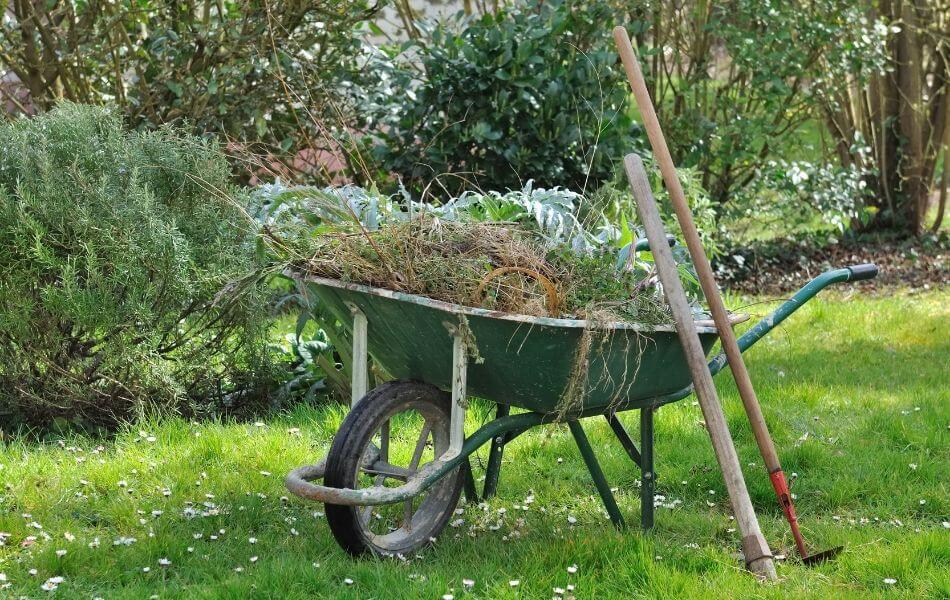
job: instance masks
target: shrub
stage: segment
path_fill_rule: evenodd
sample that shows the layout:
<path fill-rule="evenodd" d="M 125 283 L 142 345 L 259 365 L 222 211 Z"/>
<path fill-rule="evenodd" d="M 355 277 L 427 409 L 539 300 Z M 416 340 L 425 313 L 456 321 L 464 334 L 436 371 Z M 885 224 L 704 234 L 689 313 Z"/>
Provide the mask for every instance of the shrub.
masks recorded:
<path fill-rule="evenodd" d="M 88 2 L 14 2 L 0 21 L 0 72 L 13 71 L 27 93 L 14 97 L 0 86 L 0 99 L 20 104 L 20 112 L 47 111 L 61 99 L 92 104 L 117 104 L 133 128 L 153 128 L 163 124 L 188 124 L 195 133 L 216 135 L 233 142 L 229 147 L 244 178 L 265 165 L 244 163 L 249 152 L 267 156 L 266 167 L 285 176 L 301 169 L 318 176 L 318 163 L 326 164 L 337 149 L 326 126 L 343 120 L 341 86 L 359 82 L 364 72 L 358 65 L 361 44 L 353 30 L 374 13 L 376 7 L 365 0 L 302 2 L 295 0 L 225 0 L 182 3 L 165 1 L 145 2 L 92 0 Z"/>
<path fill-rule="evenodd" d="M 757 181 L 750 188 L 750 197 L 728 208 L 725 214 L 731 225 L 731 233 L 741 238 L 749 238 L 742 225 L 753 224 L 761 231 L 794 231 L 795 227 L 806 230 L 827 229 L 839 234 L 844 233 L 852 223 L 867 222 L 873 211 L 863 205 L 869 195 L 865 179 L 866 171 L 854 165 L 839 167 L 831 164 L 779 159 L 771 161 L 757 173 Z"/>
<path fill-rule="evenodd" d="M 425 200 L 425 191 L 453 196 L 470 189 L 521 189 L 530 178 L 545 188 L 560 186 L 576 191 L 591 189 L 612 174 L 611 161 L 621 158 L 631 122 L 622 110 L 627 93 L 612 65 L 617 59 L 603 25 L 612 21 L 614 12 L 604 2 L 572 3 L 556 1 L 541 3 L 520 2 L 509 8 L 473 19 L 460 16 L 443 24 L 418 26 L 422 35 L 404 47 L 405 62 L 394 70 L 389 102 L 375 106 L 377 119 L 374 154 L 383 170 L 397 174 L 411 191 Z"/>
<path fill-rule="evenodd" d="M 266 372 L 265 327 L 253 270 L 253 241 L 239 194 L 230 186 L 227 162 L 214 145 L 167 128 L 152 133 L 126 133 L 118 114 L 105 109 L 65 104 L 47 114 L 0 127 L 0 322 L 0 422 L 42 425 L 64 420 L 83 425 L 109 426 L 122 419 L 155 410 L 178 410 L 187 414 L 245 405 L 254 397 L 256 383 Z"/>
<path fill-rule="evenodd" d="M 721 252 L 726 234 L 717 224 L 717 216 L 715 206 L 701 182 L 701 174 L 694 168 L 678 168 L 677 173 L 693 215 L 704 248 L 709 256 L 716 256 Z M 628 179 L 622 170 L 618 169 L 612 178 L 590 195 L 589 205 L 613 222 L 629 222 L 631 226 L 638 225 L 639 218 L 636 211 L 635 200 L 630 191 Z M 682 239 L 679 224 L 659 169 L 650 156 L 645 156 L 644 161 L 651 188 L 667 232 Z"/>
<path fill-rule="evenodd" d="M 718 224 L 731 235 L 744 226 L 735 218 L 761 223 L 762 216 L 776 217 L 769 226 L 789 232 L 825 222 L 837 228 L 868 217 L 863 205 L 872 199 L 854 183 L 872 176 L 868 155 L 878 149 L 878 136 L 855 136 L 856 129 L 828 120 L 823 112 L 830 89 L 837 94 L 839 112 L 859 115 L 861 123 L 888 124 L 896 119 L 869 117 L 862 112 L 875 104 L 858 93 L 871 74 L 883 68 L 882 52 L 887 28 L 874 15 L 873 3 L 841 0 L 818 0 L 806 3 L 753 0 L 728 0 L 714 3 L 686 0 L 679 2 L 630 3 L 631 22 L 647 81 L 677 166 L 697 170 L 713 204 Z M 840 161 L 832 158 L 825 140 L 840 138 Z M 805 169 L 812 173 L 804 186 L 800 178 Z M 834 185 L 834 190 L 821 189 L 824 184 Z"/>

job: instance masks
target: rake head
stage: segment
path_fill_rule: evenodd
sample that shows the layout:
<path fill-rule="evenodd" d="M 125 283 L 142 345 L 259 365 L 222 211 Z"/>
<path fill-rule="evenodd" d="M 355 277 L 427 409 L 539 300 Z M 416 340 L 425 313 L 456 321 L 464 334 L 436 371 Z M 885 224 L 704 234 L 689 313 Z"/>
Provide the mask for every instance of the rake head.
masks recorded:
<path fill-rule="evenodd" d="M 802 558 L 802 563 L 806 565 L 811 566 L 823 563 L 832 560 L 843 550 L 843 546 L 839 546 L 820 552 L 811 554 Z"/>

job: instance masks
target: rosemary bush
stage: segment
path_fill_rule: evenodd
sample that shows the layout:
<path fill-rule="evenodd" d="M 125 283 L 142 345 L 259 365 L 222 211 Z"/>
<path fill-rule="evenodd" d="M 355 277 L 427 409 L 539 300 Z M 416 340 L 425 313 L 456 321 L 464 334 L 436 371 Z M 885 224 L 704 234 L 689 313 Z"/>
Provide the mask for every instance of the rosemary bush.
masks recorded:
<path fill-rule="evenodd" d="M 264 335 L 266 327 L 254 269 L 253 238 L 242 205 L 244 198 L 230 185 L 227 162 L 215 146 L 169 128 L 149 133 L 125 131 L 119 116 L 109 110 L 65 103 L 48 114 L 0 126 L 0 420 L 2 424 L 110 426 L 122 420 L 147 413 L 172 410 L 190 414 L 244 406 L 252 401 L 269 371 Z"/>

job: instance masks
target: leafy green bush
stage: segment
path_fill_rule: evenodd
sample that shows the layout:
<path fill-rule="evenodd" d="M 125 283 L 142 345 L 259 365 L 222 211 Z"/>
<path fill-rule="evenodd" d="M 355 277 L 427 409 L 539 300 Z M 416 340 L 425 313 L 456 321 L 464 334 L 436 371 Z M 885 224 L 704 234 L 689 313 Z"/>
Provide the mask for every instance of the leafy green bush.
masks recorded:
<path fill-rule="evenodd" d="M 701 182 L 701 174 L 694 168 L 678 168 L 677 173 L 693 215 L 704 248 L 710 256 L 717 256 L 721 251 L 726 235 L 718 226 L 715 206 Z M 610 222 L 636 224 L 639 219 L 626 175 L 622 170 L 618 169 L 613 178 L 600 187 L 591 195 L 587 205 L 593 208 L 596 214 L 603 214 Z M 681 231 L 660 171 L 650 155 L 643 158 L 652 190 L 667 232 L 682 239 Z"/>
<path fill-rule="evenodd" d="M 623 109 L 627 91 L 620 81 L 620 70 L 611 68 L 616 59 L 603 25 L 612 22 L 614 11 L 603 2 L 575 3 L 557 1 L 541 3 L 522 2 L 476 19 L 457 18 L 443 24 L 418 26 L 422 35 L 404 47 L 404 64 L 394 69 L 388 103 L 377 104 L 373 152 L 385 172 L 397 174 L 407 188 L 426 200 L 425 191 L 451 197 L 469 189 L 521 189 L 529 178 L 546 188 L 559 186 L 578 191 L 593 188 L 612 173 L 612 162 L 620 159 L 629 140 L 630 121 Z"/>
<path fill-rule="evenodd" d="M 859 25 L 863 10 L 849 0 L 818 0 L 809 3 L 731 0 L 715 3 L 688 0 L 680 3 L 658 2 L 647 5 L 634 28 L 652 97 L 659 100 L 657 109 L 675 159 L 679 166 L 696 167 L 702 175 L 702 184 L 717 205 L 750 199 L 742 193 L 755 184 L 759 173 L 771 159 L 819 155 L 820 148 L 803 149 L 805 125 L 819 117 L 814 96 L 815 82 L 827 76 L 829 60 L 839 60 L 847 47 L 853 61 L 876 51 L 873 44 L 853 46 L 854 38 L 867 37 L 863 25 Z M 835 73 L 841 79 L 847 78 L 840 68 Z"/>
<path fill-rule="evenodd" d="M 178 410 L 188 414 L 245 405 L 258 395 L 257 383 L 267 374 L 264 316 L 254 274 L 253 239 L 239 194 L 230 186 L 228 164 L 214 145 L 166 128 L 152 133 L 127 133 L 115 112 L 66 103 L 48 114 L 0 126 L 0 423 L 26 423 L 43 426 L 60 419 L 83 425 L 111 425 L 122 419 L 155 410 Z"/>
<path fill-rule="evenodd" d="M 796 226 L 809 230 L 825 228 L 838 234 L 844 233 L 850 224 L 868 221 L 873 211 L 862 203 L 869 197 L 865 170 L 855 165 L 840 167 L 831 164 L 779 159 L 771 161 L 758 173 L 758 179 L 748 191 L 755 191 L 754 195 L 729 207 L 724 214 L 731 224 L 731 233 L 744 237 L 743 225 L 754 224 L 759 230 L 790 231 Z"/>

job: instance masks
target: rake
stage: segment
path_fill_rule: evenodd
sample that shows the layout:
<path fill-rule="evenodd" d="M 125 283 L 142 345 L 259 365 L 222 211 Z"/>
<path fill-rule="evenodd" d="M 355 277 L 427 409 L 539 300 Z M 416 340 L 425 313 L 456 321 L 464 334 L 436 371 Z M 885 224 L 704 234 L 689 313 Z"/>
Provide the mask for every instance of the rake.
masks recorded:
<path fill-rule="evenodd" d="M 720 336 L 722 346 L 735 380 L 759 449 L 769 473 L 772 485 L 792 532 L 798 552 L 805 564 L 816 564 L 831 559 L 842 550 L 841 546 L 815 553 L 809 553 L 799 527 L 795 509 L 785 476 L 732 328 L 709 261 L 703 247 L 652 102 L 637 58 L 625 28 L 617 25 L 612 32 L 656 159 L 658 163 L 702 288 Z"/>

